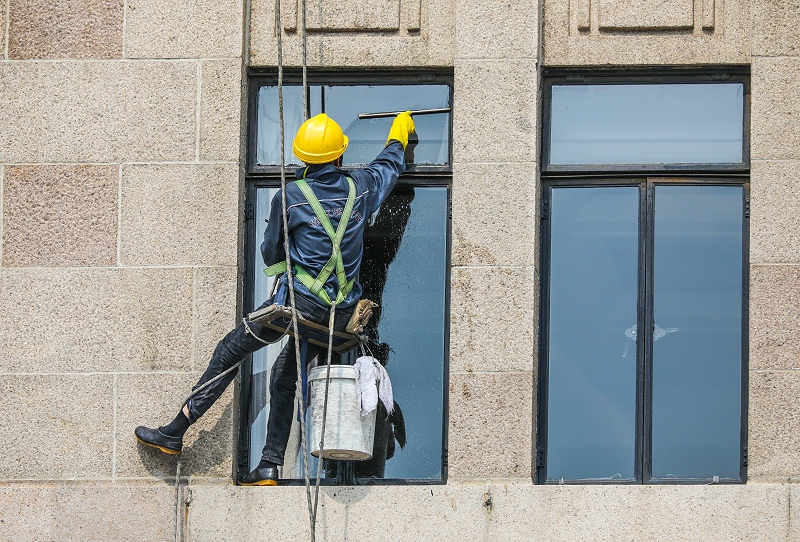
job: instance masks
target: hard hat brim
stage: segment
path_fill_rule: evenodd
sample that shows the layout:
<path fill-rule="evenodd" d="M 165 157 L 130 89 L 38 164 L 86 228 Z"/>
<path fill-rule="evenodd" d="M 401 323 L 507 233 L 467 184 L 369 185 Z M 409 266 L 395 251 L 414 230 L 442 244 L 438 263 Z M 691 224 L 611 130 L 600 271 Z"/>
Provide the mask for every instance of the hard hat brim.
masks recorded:
<path fill-rule="evenodd" d="M 349 144 L 349 138 L 345 135 L 343 135 L 343 144 L 341 148 L 337 150 L 319 154 L 311 153 L 301 150 L 297 144 L 297 140 L 293 141 L 292 149 L 295 156 L 304 162 L 310 164 L 322 164 L 332 162 L 344 154 Z"/>

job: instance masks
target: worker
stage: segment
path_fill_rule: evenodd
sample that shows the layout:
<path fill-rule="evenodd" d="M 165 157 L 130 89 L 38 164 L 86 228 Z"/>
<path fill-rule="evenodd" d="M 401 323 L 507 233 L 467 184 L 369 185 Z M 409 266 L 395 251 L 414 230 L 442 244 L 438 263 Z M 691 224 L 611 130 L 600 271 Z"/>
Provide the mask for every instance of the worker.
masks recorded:
<path fill-rule="evenodd" d="M 335 331 L 345 328 L 362 293 L 357 277 L 363 254 L 363 237 L 368 218 L 376 211 L 392 190 L 398 177 L 405 169 L 404 152 L 415 126 L 408 111 L 395 116 L 384 150 L 366 167 L 347 173 L 340 169 L 348 141 L 339 125 L 324 113 L 313 117 L 301 125 L 293 142 L 293 153 L 308 166 L 295 171 L 298 181 L 286 185 L 287 217 L 296 309 L 305 319 L 328 326 L 331 307 L 335 302 Z M 288 341 L 272 367 L 270 384 L 270 407 L 265 445 L 259 465 L 243 479 L 242 485 L 278 485 L 278 468 L 283 462 L 292 423 L 297 374 L 294 341 Z M 236 374 L 232 371 L 191 397 L 169 424 L 155 428 L 140 426 L 134 430 L 139 442 L 169 454 L 180 454 L 185 431 L 203 415 L 222 394 Z M 278 341 L 284 334 L 245 319 L 218 343 L 207 369 L 193 388 L 195 390 L 267 344 Z M 285 271 L 284 225 L 281 190 L 273 198 L 261 251 L 268 273 Z M 274 295 L 261 306 L 289 305 L 288 280 L 284 272 Z M 340 245 L 340 262 L 325 225 L 336 231 L 341 218 L 349 214 Z M 320 347 L 308 343 L 306 362 L 322 352 Z M 316 277 L 324 284 L 318 290 L 313 283 Z"/>

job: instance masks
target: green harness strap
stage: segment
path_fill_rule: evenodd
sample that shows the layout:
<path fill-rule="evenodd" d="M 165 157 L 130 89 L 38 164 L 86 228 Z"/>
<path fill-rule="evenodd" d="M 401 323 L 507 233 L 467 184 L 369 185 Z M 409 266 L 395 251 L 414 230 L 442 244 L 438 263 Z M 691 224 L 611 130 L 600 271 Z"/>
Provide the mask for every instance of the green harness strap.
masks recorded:
<path fill-rule="evenodd" d="M 329 306 L 333 303 L 324 288 L 325 283 L 335 270 L 339 286 L 336 300 L 337 304 L 341 303 L 352 289 L 354 281 L 347 281 L 341 254 L 341 243 L 354 206 L 356 189 L 353 180 L 346 176 L 349 187 L 348 198 L 336 231 L 334 229 L 319 201 L 304 179 L 299 179 L 295 182 L 306 198 L 319 221 L 330 238 L 332 243 L 332 255 L 317 277 L 313 278 L 309 273 L 298 264 L 294 265 L 296 276 L 301 283 L 314 295 Z M 286 261 L 268 267 L 264 272 L 269 276 L 273 276 L 286 271 Z"/>

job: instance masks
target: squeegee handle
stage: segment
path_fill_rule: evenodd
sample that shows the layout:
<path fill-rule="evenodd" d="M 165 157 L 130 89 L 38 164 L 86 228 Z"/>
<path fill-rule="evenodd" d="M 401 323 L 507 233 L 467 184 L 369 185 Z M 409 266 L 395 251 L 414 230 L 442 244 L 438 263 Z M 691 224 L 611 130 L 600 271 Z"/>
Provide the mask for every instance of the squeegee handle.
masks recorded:
<path fill-rule="evenodd" d="M 362 113 L 358 115 L 358 119 L 382 118 L 393 117 L 406 111 L 397 111 L 395 112 Z M 447 113 L 451 112 L 451 108 L 447 107 L 445 108 L 426 109 L 416 110 L 411 110 L 410 113 L 412 116 L 417 115 L 436 114 Z"/>

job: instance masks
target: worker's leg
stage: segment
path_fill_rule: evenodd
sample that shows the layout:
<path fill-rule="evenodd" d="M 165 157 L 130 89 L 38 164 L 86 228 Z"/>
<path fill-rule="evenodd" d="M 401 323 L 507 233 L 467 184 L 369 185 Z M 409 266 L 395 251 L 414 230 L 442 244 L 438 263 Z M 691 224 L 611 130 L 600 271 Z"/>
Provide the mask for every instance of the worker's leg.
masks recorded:
<path fill-rule="evenodd" d="M 174 420 L 166 425 L 155 428 L 140 426 L 135 429 L 136 437 L 146 445 L 157 448 L 166 453 L 175 454 L 182 450 L 182 438 L 189 426 L 202 416 L 222 394 L 235 376 L 236 370 L 232 371 L 210 385 L 192 397 L 181 408 Z M 241 323 L 218 343 L 207 369 L 193 388 L 195 390 L 210 380 L 224 372 L 253 352 L 265 346 L 265 342 L 273 342 L 279 339 L 282 334 L 249 321 L 248 324 Z M 262 307 L 270 304 L 272 300 L 268 300 Z M 257 334 L 258 338 L 252 335 Z"/>
<path fill-rule="evenodd" d="M 285 346 L 279 355 L 272 369 L 270 379 L 270 407 L 267 425 L 267 434 L 266 443 L 262 453 L 262 461 L 283 465 L 285 453 L 292 424 L 297 380 L 296 348 L 294 340 L 290 340 Z M 307 351 L 307 360 L 311 360 L 324 349 L 309 343 Z"/>
<path fill-rule="evenodd" d="M 285 453 L 293 419 L 293 411 L 297 378 L 297 369 L 294 340 L 290 340 L 284 348 L 273 366 L 270 381 L 270 408 L 267 425 L 267 436 L 262 455 L 262 463 L 283 465 Z M 329 319 L 329 311 L 309 302 L 300 296 L 297 296 L 297 309 L 307 319 L 322 323 L 327 326 Z M 336 311 L 334 329 L 341 331 L 345 328 L 352 314 L 353 308 L 349 308 Z M 325 350 L 309 343 L 305 363 L 306 363 Z"/>
<path fill-rule="evenodd" d="M 192 389 L 193 391 L 241 361 L 254 352 L 265 346 L 264 342 L 273 342 L 279 339 L 283 334 L 248 321 L 247 325 L 241 323 L 218 343 L 207 369 Z M 187 403 L 190 423 L 193 423 L 207 411 L 222 394 L 230 383 L 235 377 L 237 371 L 233 370 L 189 399 Z M 253 336 L 254 332 L 258 337 Z"/>

